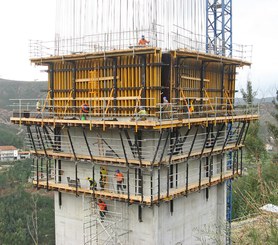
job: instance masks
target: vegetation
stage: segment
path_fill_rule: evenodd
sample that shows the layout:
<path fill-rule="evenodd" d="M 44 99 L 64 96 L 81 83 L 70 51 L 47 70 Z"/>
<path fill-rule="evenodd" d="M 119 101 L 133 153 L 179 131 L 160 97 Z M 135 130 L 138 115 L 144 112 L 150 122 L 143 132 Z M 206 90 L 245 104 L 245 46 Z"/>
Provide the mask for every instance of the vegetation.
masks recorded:
<path fill-rule="evenodd" d="M 262 194 L 260 187 L 256 169 L 252 168 L 248 168 L 248 173 L 241 178 L 239 178 L 233 182 L 233 219 L 247 216 L 259 212 L 260 210 L 259 208 L 268 203 L 278 205 L 278 182 L 277 178 L 278 174 L 278 164 L 268 160 L 264 162 L 262 169 L 262 176 L 264 187 L 264 191 Z"/>
<path fill-rule="evenodd" d="M 20 149 L 23 145 L 23 141 L 24 133 L 19 134 L 18 126 L 12 125 L 9 122 L 9 117 L 11 116 L 10 111 L 15 108 L 10 106 L 15 102 L 10 99 L 28 99 L 32 98 L 35 99 L 39 97 L 44 97 L 42 95 L 47 88 L 47 82 L 26 82 L 0 79 L 0 87 L 1 85 L 0 96 L 0 145 L 12 145 Z M 23 126 L 20 130 L 24 130 Z"/>
<path fill-rule="evenodd" d="M 0 240 L 1 245 L 20 244 L 26 245 L 35 244 L 55 244 L 54 221 L 54 214 L 53 199 L 47 195 L 39 195 L 37 192 L 33 193 L 31 185 L 28 181 L 31 171 L 31 159 L 27 159 L 23 161 L 18 161 L 6 171 L 0 173 Z"/>
<path fill-rule="evenodd" d="M 12 145 L 18 148 L 22 148 L 23 146 L 23 141 L 24 133 L 19 134 L 18 127 L 18 126 L 2 124 L 0 122 L 0 136 L 1 134 L 0 141 L 0 146 L 5 145 Z"/>
<path fill-rule="evenodd" d="M 241 93 L 244 101 L 248 104 L 253 104 L 255 97 L 257 94 L 257 92 L 255 91 L 253 91 L 252 83 L 249 79 L 247 82 L 247 86 L 246 91 L 243 89 L 240 90 Z"/>
<path fill-rule="evenodd" d="M 276 92 L 276 97 L 273 101 L 274 107 L 275 107 L 275 111 L 272 114 L 275 120 L 275 123 L 270 122 L 268 121 L 267 123 L 269 132 L 271 133 L 277 145 L 278 143 L 278 111 L 278 89 Z M 276 152 L 273 157 L 273 161 L 278 161 L 278 155 Z"/>
<path fill-rule="evenodd" d="M 269 215 L 263 214 L 250 219 L 237 222 L 233 224 L 234 231 L 233 234 L 233 243 L 235 244 L 248 245 L 252 244 L 257 245 L 265 244 L 270 245 L 277 245 L 278 237 L 277 221 L 276 220 L 275 215 Z"/>
<path fill-rule="evenodd" d="M 0 245 L 20 244 L 22 245 L 39 244 L 55 244 L 54 219 L 54 207 L 52 196 L 44 192 L 40 193 L 33 191 L 32 185 L 28 182 L 31 172 L 31 159 L 27 159 L 23 161 L 1 163 L 1 167 L 7 164 L 8 168 L 1 168 L 0 173 Z M 24 128 L 18 130 L 18 126 L 10 125 L 8 112 L 12 110 L 10 99 L 25 99 L 32 97 L 35 99 L 42 96 L 42 91 L 47 89 L 47 82 L 25 82 L 6 80 L 0 79 L 0 83 L 1 87 L 0 94 L 1 121 L 0 126 L 0 145 L 13 145 L 18 148 L 22 148 L 23 144 L 23 139 L 25 135 Z"/>
<path fill-rule="evenodd" d="M 247 171 L 245 172 L 243 177 L 238 179 L 233 182 L 233 202 L 232 206 L 233 210 L 233 218 L 249 218 L 257 215 L 259 218 L 262 213 L 260 207 L 268 203 L 278 205 L 278 163 L 277 158 L 271 158 L 269 154 L 265 151 L 264 145 L 264 141 L 259 134 L 260 125 L 258 121 L 250 124 L 249 130 L 245 142 L 246 147 L 244 153 L 244 160 Z M 242 244 L 277 244 L 278 238 L 278 229 L 276 221 L 274 221 L 271 215 L 261 217 L 261 226 L 255 219 L 255 222 L 249 222 L 249 225 L 245 225 L 240 234 L 234 238 L 234 242 Z M 244 100 L 248 103 L 252 103 L 254 99 L 251 83 L 248 82 L 246 92 L 242 91 Z M 277 130 L 276 125 L 269 124 L 269 128 L 270 132 L 275 132 Z M 277 135 L 273 134 L 277 143 Z"/>

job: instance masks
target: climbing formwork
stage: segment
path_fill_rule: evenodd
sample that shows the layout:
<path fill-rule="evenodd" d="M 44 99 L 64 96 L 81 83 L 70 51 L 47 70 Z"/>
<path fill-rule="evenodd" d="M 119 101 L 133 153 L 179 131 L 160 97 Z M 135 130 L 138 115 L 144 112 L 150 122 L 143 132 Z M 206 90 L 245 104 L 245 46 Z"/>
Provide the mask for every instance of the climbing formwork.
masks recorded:
<path fill-rule="evenodd" d="M 81 52 L 64 55 L 53 55 L 30 59 L 34 64 L 46 66 L 49 77 L 46 98 L 41 99 L 41 108 L 35 108 L 36 100 L 18 100 L 11 122 L 27 126 L 26 143 L 29 147 L 34 158 L 34 176 L 33 183 L 35 187 L 55 191 L 56 233 L 72 234 L 57 238 L 57 245 L 70 242 L 89 244 L 172 244 L 184 241 L 195 242 L 194 237 L 191 232 L 194 227 L 216 223 L 218 219 L 225 219 L 225 189 L 223 183 L 243 174 L 242 149 L 250 122 L 258 119 L 258 109 L 239 103 L 235 100 L 235 84 L 236 68 L 251 64 L 241 59 L 229 58 L 187 49 L 163 50 L 158 47 L 141 47 L 132 44 L 126 49 L 113 49 L 95 52 Z M 108 210 L 104 218 L 100 216 L 99 198 L 107 204 Z M 116 170 L 124 174 L 124 183 L 121 187 L 117 184 Z M 195 217 L 199 212 L 204 213 L 203 206 L 208 216 L 206 220 Z M 90 188 L 89 178 L 96 180 L 96 188 Z M 234 156 L 231 164 L 226 164 L 227 154 Z M 101 173 L 102 168 L 106 170 L 105 181 Z M 142 106 L 145 111 L 143 117 L 140 112 Z"/>

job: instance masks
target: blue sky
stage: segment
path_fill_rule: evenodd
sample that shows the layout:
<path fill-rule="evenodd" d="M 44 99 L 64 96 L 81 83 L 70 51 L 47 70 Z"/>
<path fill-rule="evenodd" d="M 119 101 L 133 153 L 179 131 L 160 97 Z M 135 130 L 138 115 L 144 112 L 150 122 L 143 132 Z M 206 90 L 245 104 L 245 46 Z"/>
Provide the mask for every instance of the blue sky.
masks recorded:
<path fill-rule="evenodd" d="M 29 61 L 29 40 L 53 40 L 55 31 L 55 12 L 56 0 L 29 0 L 25 1 L 19 0 L 0 1 L 0 25 L 1 29 L 0 50 L 0 78 L 31 81 L 37 80 L 46 79 L 46 74 L 39 71 L 43 68 L 34 68 Z M 248 44 L 253 45 L 253 52 L 252 65 L 251 69 L 247 68 L 239 71 L 237 89 L 244 88 L 248 77 L 253 83 L 254 89 L 258 90 L 260 97 L 275 96 L 275 89 L 278 89 L 278 49 L 276 48 L 278 36 L 278 17 L 277 19 L 278 4 L 278 0 L 233 0 L 233 43 Z"/>

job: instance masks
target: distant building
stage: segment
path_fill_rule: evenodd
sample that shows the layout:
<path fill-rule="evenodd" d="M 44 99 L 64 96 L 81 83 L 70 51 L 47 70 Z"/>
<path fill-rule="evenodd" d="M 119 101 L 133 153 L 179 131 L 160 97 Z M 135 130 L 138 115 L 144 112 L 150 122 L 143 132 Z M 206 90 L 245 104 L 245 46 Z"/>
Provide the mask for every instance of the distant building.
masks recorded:
<path fill-rule="evenodd" d="M 30 158 L 30 152 L 28 151 L 20 151 L 22 152 L 18 152 L 19 158 L 20 159 L 25 159 Z"/>
<path fill-rule="evenodd" d="M 13 161 L 18 159 L 19 157 L 18 153 L 18 149 L 16 147 L 12 146 L 0 146 L 0 161 Z"/>
<path fill-rule="evenodd" d="M 266 151 L 273 151 L 273 146 L 270 144 L 265 144 L 265 147 Z"/>

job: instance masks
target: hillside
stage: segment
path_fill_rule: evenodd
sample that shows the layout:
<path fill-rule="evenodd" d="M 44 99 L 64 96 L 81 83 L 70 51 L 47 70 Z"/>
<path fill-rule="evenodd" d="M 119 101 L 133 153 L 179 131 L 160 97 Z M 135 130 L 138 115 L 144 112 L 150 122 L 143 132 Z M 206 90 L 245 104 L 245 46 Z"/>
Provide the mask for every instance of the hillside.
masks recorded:
<path fill-rule="evenodd" d="M 0 79 L 0 84 L 1 88 L 0 93 L 0 108 L 9 110 L 13 109 L 9 106 L 13 103 L 10 99 L 28 99 L 32 98 L 35 99 L 44 95 L 46 93 L 44 92 L 47 88 L 47 82 L 36 82 L 16 81 L 12 80 Z"/>
<path fill-rule="evenodd" d="M 0 130 L 0 145 L 13 145 L 19 148 L 23 147 L 23 139 L 25 134 L 24 131 L 25 127 L 19 127 L 18 125 L 14 125 L 10 123 L 10 118 L 12 114 L 13 107 L 11 105 L 16 102 L 9 99 L 26 99 L 31 98 L 44 97 L 45 92 L 44 92 L 47 88 L 47 82 L 27 82 L 10 80 L 0 79 Z"/>

